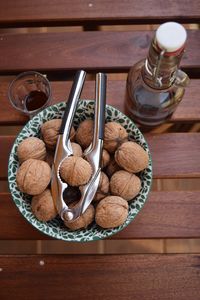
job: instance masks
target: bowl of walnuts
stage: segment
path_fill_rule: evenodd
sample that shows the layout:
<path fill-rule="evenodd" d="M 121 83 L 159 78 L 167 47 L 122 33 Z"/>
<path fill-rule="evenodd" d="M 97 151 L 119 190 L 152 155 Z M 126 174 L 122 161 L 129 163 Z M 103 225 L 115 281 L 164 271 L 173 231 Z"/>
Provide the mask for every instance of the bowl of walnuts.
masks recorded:
<path fill-rule="evenodd" d="M 57 213 L 52 197 L 50 184 L 51 178 L 51 171 L 58 134 L 66 104 L 62 102 L 45 109 L 27 123 L 16 138 L 10 154 L 8 169 L 8 178 L 10 191 L 14 202 L 21 213 L 32 225 L 45 234 L 55 238 L 67 241 L 85 242 L 98 240 L 111 236 L 126 227 L 135 217 L 142 208 L 147 199 L 148 194 L 150 190 L 152 178 L 152 167 L 151 158 L 148 146 L 142 134 L 132 120 L 112 106 L 106 105 L 106 120 L 104 136 L 104 147 L 102 157 L 102 169 L 99 187 L 93 200 L 85 212 L 74 222 L 63 221 Z M 90 145 L 93 136 L 94 100 L 80 100 L 74 118 L 70 138 L 74 155 L 65 160 L 60 170 L 62 179 L 69 185 L 64 194 L 64 199 L 69 207 L 73 207 L 80 200 L 82 187 L 91 179 L 91 167 L 82 155 L 84 150 Z"/>

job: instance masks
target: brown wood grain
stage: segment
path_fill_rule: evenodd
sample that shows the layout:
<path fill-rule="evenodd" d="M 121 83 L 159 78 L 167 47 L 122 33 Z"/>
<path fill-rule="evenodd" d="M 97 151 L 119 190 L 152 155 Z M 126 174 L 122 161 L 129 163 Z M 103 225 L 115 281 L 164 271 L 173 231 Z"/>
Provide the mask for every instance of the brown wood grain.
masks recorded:
<path fill-rule="evenodd" d="M 2 180 L 7 179 L 8 169 L 8 164 L 10 152 L 12 148 L 13 142 L 14 144 L 15 137 L 5 136 L 0 136 L 0 179 Z"/>
<path fill-rule="evenodd" d="M 190 121 L 197 121 L 197 115 L 200 116 L 200 109 L 198 108 L 199 98 L 199 94 L 198 90 L 200 86 L 200 82 L 197 80 L 191 80 L 189 86 L 186 88 L 184 97 L 174 113 L 171 118 L 171 121 L 181 121 L 185 122 Z M 196 114 L 196 118 L 195 116 Z"/>
<path fill-rule="evenodd" d="M 142 255 L 125 254 L 127 255 L 65 255 L 11 256 L 0 256 L 0 263 L 2 270 L 1 275 L 1 281 L 0 298 L 4 300 L 15 298 L 22 300 L 33 299 L 46 299 L 48 294 L 48 300 L 70 299 L 103 299 L 107 300 L 114 299 L 127 300 L 131 299 L 140 300 L 153 300 L 158 299 L 167 300 L 171 299 L 178 300 L 190 300 L 199 299 L 199 290 L 200 274 L 199 270 L 200 262 L 200 255 L 183 254 L 163 255 L 154 254 Z"/>
<path fill-rule="evenodd" d="M 119 32 L 100 32 L 76 32 L 48 33 L 16 34 L 0 34 L 1 49 L 0 62 L 0 66 L 1 74 L 28 70 L 50 71 L 54 70 L 67 74 L 67 70 L 73 70 L 81 68 L 88 70 L 98 70 L 126 71 L 137 61 L 146 57 L 153 32 L 149 31 Z M 192 69 L 198 73 L 200 65 L 200 31 L 193 30 L 189 30 L 188 34 L 187 51 L 182 60 L 182 66 L 186 69 Z"/>
<path fill-rule="evenodd" d="M 145 135 L 152 155 L 153 169 L 154 178 L 192 178 L 199 177 L 200 165 L 200 133 L 170 133 L 164 134 Z"/>
<path fill-rule="evenodd" d="M 151 192 L 148 199 L 143 208 L 133 221 L 123 230 L 110 238 L 115 240 L 118 239 L 169 238 L 200 238 L 200 223 L 199 212 L 200 208 L 199 191 L 193 192 L 178 191 L 180 192 Z M 10 194 L 4 193 L 0 193 L 0 208 L 1 206 L 0 215 L 0 240 L 21 240 L 50 239 L 50 237 L 40 232 L 31 225 L 20 213 L 13 201 Z"/>
<path fill-rule="evenodd" d="M 154 178 L 193 178 L 200 177 L 200 133 L 171 133 L 169 134 L 149 134 L 145 135 L 147 139 L 152 157 L 153 165 L 153 174 Z M 1 136 L 0 139 L 1 150 L 0 153 L 0 159 L 1 163 L 0 168 L 0 179 L 4 179 L 7 178 L 7 172 L 8 160 L 11 148 L 15 138 L 14 136 Z"/>
<path fill-rule="evenodd" d="M 184 97 L 182 101 L 179 105 L 176 111 L 171 118 L 170 121 L 174 122 L 178 121 L 182 121 L 186 122 L 190 121 L 200 121 L 200 103 L 199 99 L 200 85 L 200 80 L 191 80 L 189 87 L 186 90 Z M 14 109 L 11 105 L 7 95 L 8 87 L 11 79 L 9 76 L 8 79 L 0 81 L 0 102 L 1 106 L 0 115 L 0 125 L 10 125 L 23 124 L 29 119 L 19 112 Z M 107 87 L 107 104 L 111 105 L 117 108 L 124 113 L 124 106 L 126 85 L 126 81 L 114 80 L 108 80 Z M 64 101 L 68 98 L 69 93 L 72 83 L 71 81 L 62 82 L 58 81 L 51 82 L 53 96 L 52 97 L 52 104 Z M 94 85 L 95 85 L 94 81 L 86 81 L 84 87 L 81 97 L 83 99 L 94 99 L 95 89 Z"/>
<path fill-rule="evenodd" d="M 39 24 L 44 26 L 49 23 L 54 24 L 66 24 L 70 23 L 83 24 L 93 20 L 99 23 L 108 23 L 119 24 L 120 22 L 137 23 L 148 23 L 163 22 L 167 20 L 174 20 L 182 22 L 189 22 L 194 23 L 199 21 L 200 15 L 200 6 L 198 0 L 193 0 L 189 2 L 186 0 L 176 0 L 178 1 L 169 0 L 167 3 L 163 0 L 142 0 L 138 1 L 126 0 L 115 0 L 114 4 L 112 0 L 99 0 L 88 2 L 79 0 L 73 1 L 67 0 L 63 1 L 63 0 L 58 1 L 54 0 L 49 1 L 45 0 L 41 1 L 37 0 L 33 2 L 24 0 L 19 0 L 16 6 L 14 1 L 0 1 L 0 22 L 1 26 L 26 24 L 29 26 L 32 22 L 35 25 Z"/>

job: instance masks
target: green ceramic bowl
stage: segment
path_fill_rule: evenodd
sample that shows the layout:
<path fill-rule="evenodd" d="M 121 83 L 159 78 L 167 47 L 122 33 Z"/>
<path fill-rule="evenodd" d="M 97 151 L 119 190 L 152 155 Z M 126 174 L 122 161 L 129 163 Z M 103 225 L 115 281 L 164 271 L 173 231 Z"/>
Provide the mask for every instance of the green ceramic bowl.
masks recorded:
<path fill-rule="evenodd" d="M 142 208 L 146 200 L 151 187 L 152 175 L 152 171 L 151 158 L 149 161 L 149 165 L 144 171 L 139 174 L 142 182 L 142 187 L 138 196 L 133 200 L 129 202 L 129 210 L 128 217 L 124 224 L 118 227 L 111 229 L 102 229 L 94 223 L 90 225 L 87 229 L 72 231 L 66 228 L 63 224 L 62 220 L 58 217 L 48 222 L 44 222 L 38 221 L 31 211 L 31 197 L 19 191 L 16 182 L 16 173 L 19 166 L 19 163 L 17 155 L 17 148 L 21 141 L 31 136 L 39 137 L 41 124 L 49 120 L 57 118 L 62 118 L 66 103 L 62 102 L 61 103 L 51 106 L 42 111 L 26 124 L 17 137 L 12 148 L 9 160 L 8 171 L 8 178 L 10 191 L 12 195 L 13 200 L 21 213 L 32 225 L 45 234 L 55 238 L 67 241 L 71 241 L 82 242 L 99 240 L 110 236 L 125 228 L 135 217 Z M 143 136 L 132 120 L 115 108 L 107 105 L 106 110 L 106 121 L 117 121 L 126 129 L 129 135 L 130 139 L 134 140 L 144 148 L 148 152 L 150 157 L 148 146 Z M 90 100 L 81 100 L 79 103 L 74 120 L 74 126 L 77 127 L 80 122 L 87 118 L 93 118 L 94 114 L 94 101 Z"/>

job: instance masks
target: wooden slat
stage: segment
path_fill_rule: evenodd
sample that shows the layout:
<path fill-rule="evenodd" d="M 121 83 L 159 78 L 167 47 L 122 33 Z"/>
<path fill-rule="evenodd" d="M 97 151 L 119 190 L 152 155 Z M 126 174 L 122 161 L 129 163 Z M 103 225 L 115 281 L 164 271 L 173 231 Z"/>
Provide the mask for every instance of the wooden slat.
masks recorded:
<path fill-rule="evenodd" d="M 153 32 L 147 31 L 136 31 L 132 32 L 76 32 L 76 35 L 72 32 L 58 33 L 12 34 L 0 34 L 1 47 L 0 66 L 1 74 L 8 72 L 30 70 L 35 69 L 45 71 L 62 71 L 65 73 L 69 70 L 83 68 L 90 70 L 107 70 L 126 71 L 136 62 L 141 59 L 146 57 L 149 45 L 152 38 Z M 189 69 L 193 69 L 197 71 L 200 66 L 200 31 L 192 30 L 188 32 L 187 52 L 182 61 L 182 66 Z"/>
<path fill-rule="evenodd" d="M 171 299 L 178 300 L 190 300 L 199 299 L 200 265 L 200 255 L 179 254 L 171 255 L 160 255 L 154 254 L 144 255 L 141 254 L 137 255 L 76 255 L 20 256 L 0 256 L 0 265 L 2 269 L 1 275 L 1 281 L 0 298 L 4 300 L 16 299 L 25 300 L 30 299 L 30 294 L 32 299 L 46 299 L 48 294 L 48 300 L 71 299 L 103 299 L 107 300 L 114 299 L 118 299 L 122 300 L 133 299 L 153 300 L 158 299 L 167 300 Z"/>
<path fill-rule="evenodd" d="M 200 137 L 199 133 L 171 133 L 169 134 L 156 134 L 146 135 L 152 156 L 153 164 L 153 172 L 154 178 L 191 178 L 200 177 Z M 15 137 L 11 136 L 2 136 L 0 139 L 0 143 L 1 147 L 0 156 L 1 165 L 0 166 L 0 179 L 5 179 L 7 176 L 7 171 L 8 159 L 11 148 L 14 141 Z"/>
<path fill-rule="evenodd" d="M 2 180 L 7 179 L 8 162 L 11 149 L 15 139 L 15 137 L 7 137 L 1 136 L 0 139 L 0 163 L 1 161 L 0 168 L 0 179 Z"/>
<path fill-rule="evenodd" d="M 1 217 L 4 219 L 3 232 L 0 232 L 0 240 L 31 240 L 44 239 L 51 238 L 41 233 L 36 229 L 23 217 L 14 203 L 12 199 L 10 194 L 3 193 L 1 194 L 0 195 L 0 204 L 1 208 L 0 213 Z"/>
<path fill-rule="evenodd" d="M 189 87 L 186 90 L 184 97 L 182 101 L 179 105 L 176 111 L 173 115 L 170 121 L 176 122 L 177 121 L 200 121 L 200 103 L 199 99 L 200 87 L 200 80 L 191 80 Z M 10 80 L 2 80 L 0 83 L 0 101 L 1 105 L 0 116 L 0 125 L 9 125 L 24 124 L 28 119 L 27 117 L 13 109 L 8 99 L 7 93 Z M 116 80 L 117 81 L 108 80 L 107 93 L 107 104 L 114 106 L 120 110 L 120 111 L 124 112 L 124 105 L 126 85 L 126 81 L 122 81 Z M 53 94 L 52 98 L 52 104 L 55 103 L 66 100 L 67 99 L 72 82 L 51 82 L 52 90 Z M 81 98 L 86 99 L 94 99 L 95 88 L 94 87 L 94 82 L 90 81 L 86 81 L 81 97 Z"/>
<path fill-rule="evenodd" d="M 200 236 L 199 232 L 200 226 L 200 221 L 196 221 L 196 218 L 198 218 L 198 214 L 196 211 L 200 206 L 199 196 L 200 192 L 168 192 L 151 192 L 147 201 L 142 210 L 131 224 L 124 230 L 117 234 L 115 238 L 145 238 L 181 238 L 179 237 L 188 238 L 188 237 L 199 238 Z"/>
<path fill-rule="evenodd" d="M 77 24 L 84 24 L 92 20 L 101 23 L 111 23 L 116 24 L 123 23 L 152 23 L 163 22 L 167 20 L 173 20 L 185 22 L 198 22 L 200 17 L 200 6 L 198 0 L 194 0 L 190 2 L 186 0 L 176 0 L 178 1 L 169 0 L 166 6 L 165 0 L 150 0 L 146 1 L 126 0 L 127 1 L 115 0 L 114 5 L 112 0 L 97 0 L 93 2 L 87 2 L 79 0 L 73 1 L 68 0 L 62 1 L 51 0 L 51 1 L 44 0 L 42 1 L 36 0 L 33 2 L 24 0 L 20 0 L 17 4 L 13 1 L 1 1 L 0 6 L 0 25 L 3 26 L 10 25 L 15 26 L 25 24 L 28 26 L 34 23 L 34 25 L 44 25 L 49 23 L 54 25 L 74 23 Z"/>
<path fill-rule="evenodd" d="M 135 220 L 122 231 L 110 238 L 113 239 L 158 238 L 200 238 L 200 222 L 199 213 L 200 207 L 199 192 L 183 192 L 151 192 L 147 201 L 140 213 L 136 216 Z M 0 239 L 5 240 L 48 239 L 51 238 L 41 233 L 28 223 L 20 213 L 12 200 L 11 195 L 6 193 L 0 193 L 0 208 L 1 206 L 0 215 Z"/>
<path fill-rule="evenodd" d="M 197 115 L 200 115 L 200 106 L 198 107 L 197 103 L 199 103 L 199 94 L 198 90 L 200 87 L 200 81 L 196 80 L 191 80 L 189 86 L 186 88 L 184 97 L 174 113 L 171 118 L 172 121 L 185 121 L 183 122 L 192 121 L 199 121 Z"/>
<path fill-rule="evenodd" d="M 152 156 L 153 166 L 153 170 L 154 178 L 191 178 L 200 177 L 200 133 L 171 133 L 169 134 L 162 134 L 148 135 L 146 136 L 150 149 Z"/>

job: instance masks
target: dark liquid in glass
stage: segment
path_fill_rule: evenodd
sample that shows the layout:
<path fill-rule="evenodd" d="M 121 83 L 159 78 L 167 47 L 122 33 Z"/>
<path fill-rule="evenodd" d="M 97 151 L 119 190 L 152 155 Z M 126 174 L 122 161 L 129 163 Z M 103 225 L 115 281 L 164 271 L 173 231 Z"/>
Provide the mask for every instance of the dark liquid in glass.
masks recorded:
<path fill-rule="evenodd" d="M 40 91 L 31 91 L 27 96 L 25 100 L 25 106 L 28 111 L 33 111 L 38 109 L 44 106 L 48 99 L 47 95 L 44 92 Z"/>

